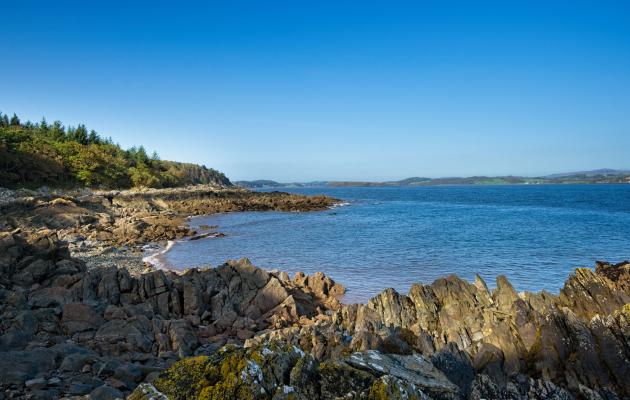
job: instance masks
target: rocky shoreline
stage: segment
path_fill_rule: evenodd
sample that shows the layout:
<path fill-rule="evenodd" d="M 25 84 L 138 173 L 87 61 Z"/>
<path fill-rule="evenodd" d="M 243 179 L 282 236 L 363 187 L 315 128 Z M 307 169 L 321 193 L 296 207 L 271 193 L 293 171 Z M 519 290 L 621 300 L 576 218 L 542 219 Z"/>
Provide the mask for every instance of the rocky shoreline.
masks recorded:
<path fill-rule="evenodd" d="M 429 285 L 415 284 L 406 296 L 388 288 L 365 304 L 341 305 L 338 299 L 345 289 L 326 276 L 263 271 L 245 260 L 231 261 L 215 268 L 192 269 L 182 273 L 151 269 L 141 262 L 142 244 L 195 235 L 185 224 L 186 216 L 227 211 L 258 210 L 308 211 L 329 208 L 335 199 L 208 187 L 180 189 L 72 194 L 22 193 L 0 196 L 0 399 L 26 398 L 155 399 L 339 399 L 629 399 L 630 393 L 630 263 L 598 263 L 595 270 L 578 269 L 567 280 L 559 295 L 544 293 L 517 293 L 504 277 L 498 277 L 496 289 L 490 291 L 480 277 L 473 284 L 450 275 Z"/>
<path fill-rule="evenodd" d="M 188 219 L 192 216 L 228 212 L 251 211 L 312 211 L 325 210 L 336 204 L 338 200 L 325 196 L 306 196 L 277 192 L 264 193 L 229 187 L 206 185 L 197 185 L 183 188 L 112 191 L 51 191 L 45 188 L 37 191 L 22 189 L 14 191 L 0 188 L 0 231 L 19 231 L 28 235 L 42 229 L 54 230 L 59 238 L 67 242 L 73 255 L 85 262 L 88 268 L 96 268 L 109 265 L 125 266 L 133 274 L 146 272 L 149 267 L 143 261 L 143 246 L 152 243 L 164 245 L 167 241 L 202 236 L 188 226 Z"/>

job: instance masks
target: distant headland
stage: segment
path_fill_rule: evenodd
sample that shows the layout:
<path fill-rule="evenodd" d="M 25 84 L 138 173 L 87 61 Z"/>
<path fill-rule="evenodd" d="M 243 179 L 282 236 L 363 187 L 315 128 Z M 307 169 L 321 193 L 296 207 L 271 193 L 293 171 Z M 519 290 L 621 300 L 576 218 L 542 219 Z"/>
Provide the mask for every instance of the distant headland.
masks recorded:
<path fill-rule="evenodd" d="M 283 183 L 270 180 L 235 181 L 234 184 L 245 188 L 315 187 L 389 187 L 456 185 L 477 185 L 532 184 L 609 184 L 630 183 L 630 170 L 602 169 L 595 170 L 561 173 L 535 177 L 515 176 L 511 175 L 505 176 L 482 176 L 433 178 L 423 177 L 414 177 L 393 181 L 319 181 Z"/>

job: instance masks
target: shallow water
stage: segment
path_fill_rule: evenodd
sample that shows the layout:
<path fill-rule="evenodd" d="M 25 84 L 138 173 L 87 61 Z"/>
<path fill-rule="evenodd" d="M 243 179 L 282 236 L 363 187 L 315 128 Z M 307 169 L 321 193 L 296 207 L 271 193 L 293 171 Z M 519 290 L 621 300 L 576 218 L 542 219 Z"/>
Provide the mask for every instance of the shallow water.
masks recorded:
<path fill-rule="evenodd" d="M 496 275 L 505 274 L 517 290 L 546 290 L 557 293 L 569 273 L 577 266 L 593 267 L 595 260 L 620 261 L 630 259 L 630 185 L 552 185 L 522 186 L 456 186 L 397 188 L 317 188 L 283 189 L 294 193 L 315 194 L 324 193 L 346 201 L 350 204 L 327 211 L 306 213 L 252 212 L 224 214 L 193 218 L 192 225 L 216 225 L 227 237 L 178 242 L 159 259 L 170 267 L 182 268 L 207 265 L 215 266 L 229 259 L 249 257 L 255 265 L 268 269 L 276 268 L 290 273 L 322 271 L 348 288 L 344 302 L 363 302 L 389 286 L 405 293 L 413 282 L 429 283 L 439 277 L 454 273 L 471 281 L 478 272 L 493 288 Z"/>

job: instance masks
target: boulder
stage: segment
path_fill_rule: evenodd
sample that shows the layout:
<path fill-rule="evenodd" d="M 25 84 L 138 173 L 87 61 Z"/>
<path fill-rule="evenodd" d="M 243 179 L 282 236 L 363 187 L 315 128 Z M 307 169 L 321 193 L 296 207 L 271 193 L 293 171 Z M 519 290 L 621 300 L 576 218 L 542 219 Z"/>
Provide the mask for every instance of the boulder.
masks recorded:
<path fill-rule="evenodd" d="M 62 326 L 67 333 L 71 335 L 75 333 L 80 332 L 97 329 L 104 323 L 104 319 L 89 305 L 82 303 L 68 303 L 63 306 L 62 319 Z"/>
<path fill-rule="evenodd" d="M 98 387 L 90 392 L 89 397 L 90 400 L 109 400 L 124 399 L 125 397 L 123 393 L 117 389 L 107 385 L 103 385 Z"/>

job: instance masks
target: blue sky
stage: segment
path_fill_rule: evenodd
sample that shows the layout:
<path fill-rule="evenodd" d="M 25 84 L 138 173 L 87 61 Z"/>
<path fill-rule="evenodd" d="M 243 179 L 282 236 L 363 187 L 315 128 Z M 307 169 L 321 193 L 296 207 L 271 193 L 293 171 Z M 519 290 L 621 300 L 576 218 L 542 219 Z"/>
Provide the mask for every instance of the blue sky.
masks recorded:
<path fill-rule="evenodd" d="M 621 1 L 362 2 L 168 2 L 1 1 L 0 111 L 38 121 L 43 116 L 72 125 L 83 123 L 127 147 L 140 143 L 167 159 L 201 163 L 222 170 L 232 179 L 268 178 L 283 181 L 338 179 L 382 180 L 418 176 L 491 175 L 514 174 L 533 175 L 605 167 L 630 169 L 630 3 Z"/>

